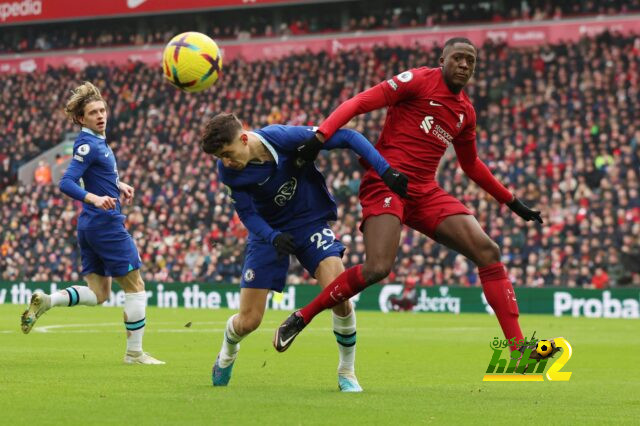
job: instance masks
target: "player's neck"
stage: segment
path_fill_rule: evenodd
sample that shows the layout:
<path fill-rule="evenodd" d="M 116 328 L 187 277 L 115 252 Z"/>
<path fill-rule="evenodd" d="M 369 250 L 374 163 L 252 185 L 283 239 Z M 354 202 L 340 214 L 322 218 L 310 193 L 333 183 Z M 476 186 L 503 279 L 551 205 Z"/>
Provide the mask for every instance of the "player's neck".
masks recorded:
<path fill-rule="evenodd" d="M 273 155 L 271 153 L 259 139 L 258 137 L 250 133 L 248 142 L 250 147 L 250 153 L 251 161 L 260 162 L 269 162 L 274 161 Z"/>
<path fill-rule="evenodd" d="M 464 88 L 460 86 L 456 86 L 451 84 L 445 79 L 445 83 L 450 91 L 454 94 L 458 95 L 463 89 Z"/>

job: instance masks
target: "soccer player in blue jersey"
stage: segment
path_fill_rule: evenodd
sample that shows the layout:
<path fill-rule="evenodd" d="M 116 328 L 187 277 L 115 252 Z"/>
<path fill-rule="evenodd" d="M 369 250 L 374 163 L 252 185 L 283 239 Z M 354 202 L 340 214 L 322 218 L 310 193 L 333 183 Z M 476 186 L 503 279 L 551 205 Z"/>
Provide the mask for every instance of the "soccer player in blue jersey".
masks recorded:
<path fill-rule="evenodd" d="M 81 305 L 92 306 L 101 304 L 110 297 L 112 276 L 125 291 L 124 319 L 127 341 L 124 362 L 128 364 L 165 364 L 142 351 L 142 340 L 145 326 L 146 294 L 143 281 L 139 271 L 141 261 L 134 241 L 124 226 L 125 217 L 122 213 L 119 198 L 122 193 L 124 203 L 130 203 L 134 195 L 134 188 L 119 181 L 116 159 L 106 140 L 107 107 L 98 89 L 88 81 L 73 90 L 65 108 L 66 115 L 82 128 L 74 144 L 72 160 L 59 185 L 62 192 L 71 197 L 84 203 L 82 212 L 78 219 L 78 241 L 81 249 L 82 273 L 88 286 L 74 285 L 50 295 L 39 292 L 35 292 L 26 311 L 22 314 L 21 321 L 22 332 L 29 333 L 39 317 L 52 307 Z M 80 179 L 85 183 L 83 188 L 79 183 Z"/>
<path fill-rule="evenodd" d="M 312 163 L 296 165 L 296 148 L 313 134 L 313 127 L 273 125 L 254 131 L 246 131 L 235 115 L 222 113 L 208 120 L 202 133 L 201 144 L 203 151 L 218 158 L 219 178 L 229 190 L 237 213 L 249 232 L 242 275 L 239 312 L 228 319 L 221 348 L 212 370 L 213 386 L 227 386 L 240 346 L 240 341 L 259 326 L 263 317 L 269 290 L 281 292 L 285 286 L 290 255 L 294 255 L 323 288 L 344 271 L 341 259 L 345 247 L 336 238 L 327 222 L 337 220 L 337 208 L 321 174 Z M 356 319 L 350 301 L 346 300 L 333 308 L 333 328 L 339 351 L 338 382 L 341 392 L 362 392 L 356 377 L 354 367 L 356 335 Z M 377 172 L 392 190 L 402 196 L 406 195 L 408 180 L 404 175 L 391 168 L 387 162 L 363 136 L 353 130 L 340 130 L 323 145 L 323 149 L 350 148 L 365 159 Z"/>

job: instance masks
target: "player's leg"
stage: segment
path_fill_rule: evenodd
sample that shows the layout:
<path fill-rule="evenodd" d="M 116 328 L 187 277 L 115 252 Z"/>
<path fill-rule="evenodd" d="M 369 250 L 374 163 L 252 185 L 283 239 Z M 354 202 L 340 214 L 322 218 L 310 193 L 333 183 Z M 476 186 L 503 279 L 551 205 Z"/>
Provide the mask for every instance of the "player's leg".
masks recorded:
<path fill-rule="evenodd" d="M 122 223 L 111 227 L 107 227 L 98 231 L 94 231 L 89 242 L 93 249 L 100 257 L 105 266 L 105 275 L 112 276 L 125 293 L 124 312 L 123 316 L 126 335 L 126 352 L 124 358 L 125 364 L 140 364 L 155 365 L 164 364 L 143 351 L 143 340 L 146 324 L 146 316 L 147 296 L 145 290 L 145 284 L 140 273 L 142 263 L 135 242 Z"/>
<path fill-rule="evenodd" d="M 349 299 L 363 290 L 368 286 L 386 278 L 394 264 L 399 244 L 400 235 L 402 227 L 400 220 L 396 215 L 384 214 L 367 218 L 364 224 L 365 262 L 350 268 L 343 272 L 333 281 L 311 302 L 299 311 L 306 325 L 320 312 L 325 309 L 331 308 Z"/>
<path fill-rule="evenodd" d="M 268 294 L 270 290 L 282 292 L 286 282 L 287 272 L 289 265 L 289 257 L 279 257 L 272 245 L 267 242 L 250 240 L 246 248 L 241 282 L 240 301 L 240 308 L 238 313 L 233 315 L 228 319 L 225 329 L 221 349 L 217 357 L 212 370 L 212 380 L 214 386 L 226 386 L 231 378 L 231 371 L 239 350 L 239 344 L 242 339 L 259 327 L 264 314 Z"/>
<path fill-rule="evenodd" d="M 38 318 L 53 307 L 70 307 L 78 305 L 93 306 L 102 303 L 109 298 L 110 284 L 110 278 L 104 276 L 104 267 L 100 259 L 86 242 L 84 231 L 78 231 L 78 238 L 80 246 L 83 269 L 82 273 L 89 286 L 74 285 L 56 292 L 50 295 L 37 291 L 32 295 L 29 306 L 23 313 L 21 317 L 21 330 L 26 334 L 30 332 Z M 109 287 L 104 283 L 107 278 Z"/>
<path fill-rule="evenodd" d="M 231 378 L 231 373 L 233 365 L 237 357 L 240 347 L 240 343 L 245 337 L 258 328 L 264 315 L 269 289 L 259 288 L 241 288 L 240 295 L 240 307 L 239 312 L 233 315 L 227 320 L 221 348 L 212 371 L 212 381 L 214 386 L 226 386 Z"/>
<path fill-rule="evenodd" d="M 124 275 L 115 277 L 115 280 L 125 292 L 125 300 L 123 316 L 127 339 L 124 361 L 127 364 L 136 364 L 159 365 L 165 363 L 156 359 L 144 352 L 142 343 L 146 324 L 146 313 L 147 297 L 145 289 L 145 285 L 140 273 L 140 269 L 134 269 Z"/>
<path fill-rule="evenodd" d="M 333 307 L 332 312 L 332 320 L 333 332 L 336 338 L 339 354 L 338 377 L 338 385 L 340 390 L 344 392 L 361 392 L 362 389 L 358 382 L 355 372 L 356 334 L 356 315 L 350 300 L 346 300 Z M 333 255 L 322 260 L 316 269 L 315 276 L 323 290 L 337 277 L 344 271 L 344 267 L 341 258 Z"/>
<path fill-rule="evenodd" d="M 481 284 L 488 303 L 493 308 L 506 338 L 516 341 L 524 339 L 518 322 L 519 314 L 518 305 L 513 287 L 507 275 L 506 270 L 500 259 L 501 255 L 498 245 L 486 234 L 473 216 L 456 214 L 445 218 L 436 228 L 435 237 L 437 241 L 462 254 L 475 263 L 478 267 Z M 510 348 L 515 349 L 517 345 L 513 344 Z"/>

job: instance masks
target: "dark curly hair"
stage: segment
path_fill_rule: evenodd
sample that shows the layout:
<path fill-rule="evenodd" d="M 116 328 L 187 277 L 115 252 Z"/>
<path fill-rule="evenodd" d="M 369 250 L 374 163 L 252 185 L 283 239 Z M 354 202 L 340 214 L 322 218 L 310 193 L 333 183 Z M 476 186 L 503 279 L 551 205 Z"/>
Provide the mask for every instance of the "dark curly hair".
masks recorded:
<path fill-rule="evenodd" d="M 205 125 L 201 133 L 200 146 L 205 153 L 211 154 L 215 154 L 221 150 L 224 146 L 232 142 L 243 128 L 242 124 L 238 118 L 232 113 L 220 113 L 208 120 Z"/>

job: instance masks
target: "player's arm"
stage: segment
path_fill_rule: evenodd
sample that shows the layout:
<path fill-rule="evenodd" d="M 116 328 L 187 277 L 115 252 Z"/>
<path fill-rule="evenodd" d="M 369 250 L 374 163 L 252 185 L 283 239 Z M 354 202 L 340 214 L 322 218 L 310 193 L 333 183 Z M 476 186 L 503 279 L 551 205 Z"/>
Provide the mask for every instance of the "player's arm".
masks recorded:
<path fill-rule="evenodd" d="M 250 194 L 244 191 L 227 187 L 234 204 L 237 213 L 241 221 L 250 232 L 273 245 L 278 252 L 279 255 L 292 254 L 296 249 L 292 236 L 287 233 L 283 233 L 273 228 L 258 214 Z"/>
<path fill-rule="evenodd" d="M 506 204 L 514 212 L 527 221 L 535 220 L 542 224 L 540 212 L 532 210 L 517 198 L 500 182 L 494 176 L 484 162 L 478 158 L 475 137 L 475 120 L 473 123 L 472 139 L 467 134 L 467 140 L 453 142 L 460 166 L 467 176 L 502 204 Z"/>
<path fill-rule="evenodd" d="M 413 77 L 417 70 L 410 70 L 403 73 L 362 92 L 338 106 L 319 127 L 316 133 L 298 148 L 298 157 L 304 161 L 314 161 L 324 141 L 330 138 L 339 129 L 351 120 L 355 116 L 387 106 L 393 105 L 398 102 L 414 96 L 419 90 L 420 84 Z"/>
<path fill-rule="evenodd" d="M 374 169 L 392 191 L 403 197 L 407 197 L 408 177 L 402 173 L 390 167 L 388 163 L 369 141 L 361 134 L 353 130 L 345 129 L 340 129 L 332 137 L 323 144 L 323 149 L 329 150 L 337 148 L 347 148 L 352 150 L 365 159 Z"/>
<path fill-rule="evenodd" d="M 94 160 L 89 149 L 85 152 L 82 147 L 89 144 L 80 145 L 76 150 L 69 166 L 65 172 L 59 183 L 59 189 L 65 194 L 74 199 L 87 203 L 92 204 L 98 208 L 106 210 L 111 209 L 116 207 L 116 199 L 106 196 L 98 196 L 85 190 L 80 186 L 79 181 L 82 176 Z"/>

